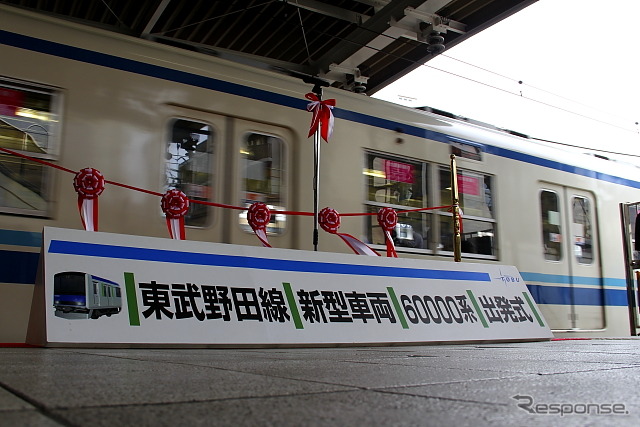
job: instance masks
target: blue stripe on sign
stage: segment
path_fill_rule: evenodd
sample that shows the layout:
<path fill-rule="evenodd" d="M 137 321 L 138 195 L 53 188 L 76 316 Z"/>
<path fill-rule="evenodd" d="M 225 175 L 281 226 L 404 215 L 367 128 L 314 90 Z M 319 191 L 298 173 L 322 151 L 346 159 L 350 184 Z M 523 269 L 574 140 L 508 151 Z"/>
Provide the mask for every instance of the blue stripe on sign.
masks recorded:
<path fill-rule="evenodd" d="M 371 276 L 392 277 L 491 282 L 489 273 L 481 272 L 459 271 L 390 267 L 318 262 L 276 259 L 241 256 L 199 253 L 98 244 L 52 240 L 48 250 L 51 253 L 121 259 L 125 259 L 194 265 L 201 265 L 283 271 Z"/>
<path fill-rule="evenodd" d="M 301 99 L 186 72 L 141 62 L 80 48 L 0 30 L 0 43 L 37 52 L 137 74 L 244 97 L 302 110 L 306 107 L 307 101 Z M 486 153 L 522 162 L 635 188 L 640 188 L 640 182 L 594 171 L 494 146 L 483 144 Z M 337 118 L 380 128 L 394 130 L 400 128 L 406 134 L 446 143 L 450 143 L 451 137 L 445 134 L 410 125 L 347 110 L 336 108 L 333 113 Z"/>
<path fill-rule="evenodd" d="M 40 253 L 0 250 L 0 283 L 34 284 L 35 282 Z"/>
<path fill-rule="evenodd" d="M 10 230 L 0 229 L 0 244 L 7 245 L 23 246 L 36 247 L 40 247 L 42 243 L 42 233 L 38 232 L 28 232 L 24 231 Z"/>
<path fill-rule="evenodd" d="M 582 276 L 574 276 L 528 272 L 521 272 L 520 274 L 525 281 L 529 281 L 547 283 L 567 284 L 600 286 L 601 285 L 615 287 L 622 287 L 626 288 L 627 284 L 625 279 L 604 277 L 606 278 Z"/>
<path fill-rule="evenodd" d="M 603 306 L 601 305 L 616 306 L 627 306 L 627 297 L 626 290 L 618 289 L 599 289 L 574 287 L 552 286 L 533 285 L 527 284 L 527 286 L 537 304 L 574 305 Z M 573 296 L 573 304 L 572 303 L 572 294 Z"/>

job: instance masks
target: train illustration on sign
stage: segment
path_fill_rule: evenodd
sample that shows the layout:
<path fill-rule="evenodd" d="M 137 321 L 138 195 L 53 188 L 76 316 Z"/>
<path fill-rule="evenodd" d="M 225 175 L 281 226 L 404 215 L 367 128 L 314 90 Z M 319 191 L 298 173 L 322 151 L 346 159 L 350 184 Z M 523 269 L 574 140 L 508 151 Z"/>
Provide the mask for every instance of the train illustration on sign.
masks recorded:
<path fill-rule="evenodd" d="M 0 6 L 0 50 L 3 60 L 0 82 L 0 150 L 0 170 L 0 301 L 11 301 L 11 316 L 0 310 L 0 342 L 19 342 L 26 329 L 43 227 L 82 228 L 71 172 L 90 167 L 99 170 L 107 181 L 99 206 L 99 231 L 147 236 L 169 237 L 158 194 L 178 188 L 193 201 L 184 219 L 187 240 L 260 246 L 247 221 L 246 207 L 259 200 L 273 211 L 266 231 L 271 246 L 312 251 L 313 217 L 280 212 L 309 212 L 313 207 L 313 144 L 308 135 L 311 115 L 306 109 L 310 85 L 297 78 L 250 67 L 209 56 L 33 14 L 7 6 Z M 462 212 L 462 254 L 464 261 L 515 265 L 556 336 L 620 336 L 629 334 L 629 296 L 619 203 L 640 201 L 640 170 L 632 165 L 583 153 L 429 109 L 413 109 L 328 87 L 323 97 L 336 99 L 334 132 L 328 144 L 322 141 L 319 188 L 320 207 L 328 206 L 342 213 L 373 214 L 385 206 L 398 210 L 398 223 L 393 235 L 398 256 L 454 261 L 450 160 L 452 153 L 457 157 L 457 176 Z M 372 214 L 343 216 L 339 230 L 357 237 L 384 256 L 386 236 Z M 323 232 L 318 240 L 320 251 L 352 252 L 338 237 Z M 210 202 L 242 209 L 228 209 L 205 204 Z"/>
<path fill-rule="evenodd" d="M 53 302 L 56 316 L 71 319 L 78 319 L 82 318 L 97 319 L 104 315 L 109 316 L 120 313 L 122 306 L 122 296 L 121 287 L 118 283 L 83 272 L 61 272 L 54 275 L 54 289 Z"/>

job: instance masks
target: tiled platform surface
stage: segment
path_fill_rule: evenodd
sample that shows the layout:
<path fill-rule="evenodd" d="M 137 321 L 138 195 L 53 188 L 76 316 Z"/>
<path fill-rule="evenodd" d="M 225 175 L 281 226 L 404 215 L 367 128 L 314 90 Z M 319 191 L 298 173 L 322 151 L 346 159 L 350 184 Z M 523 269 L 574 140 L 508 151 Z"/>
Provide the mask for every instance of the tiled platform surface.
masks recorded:
<path fill-rule="evenodd" d="M 380 347 L 282 349 L 70 349 L 0 348 L 0 426 L 7 426 L 282 426 L 345 426 L 374 425 L 449 426 L 518 425 L 609 426 L 640 425 L 640 340 L 634 339 L 555 340 L 550 342 Z"/>

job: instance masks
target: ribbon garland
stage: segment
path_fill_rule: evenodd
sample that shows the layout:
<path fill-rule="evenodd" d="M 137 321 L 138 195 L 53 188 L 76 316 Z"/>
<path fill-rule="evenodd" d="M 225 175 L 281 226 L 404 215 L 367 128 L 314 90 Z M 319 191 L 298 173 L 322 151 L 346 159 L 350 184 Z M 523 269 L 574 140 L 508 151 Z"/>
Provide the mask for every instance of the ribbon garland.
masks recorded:
<path fill-rule="evenodd" d="M 171 190 L 164 194 L 105 179 L 99 171 L 93 168 L 86 168 L 77 172 L 59 165 L 23 154 L 0 146 L 0 151 L 66 172 L 75 174 L 73 185 L 78 195 L 78 205 L 83 225 L 86 230 L 97 231 L 98 217 L 98 196 L 102 194 L 106 183 L 157 196 L 162 196 L 161 206 L 167 217 L 167 222 L 171 236 L 181 236 L 181 239 L 185 239 L 184 228 L 184 216 L 188 210 L 190 201 L 185 194 L 177 190 Z M 347 234 L 337 232 L 340 222 L 340 215 L 332 209 L 336 215 L 327 222 L 319 218 L 319 222 L 323 229 L 344 239 L 351 238 L 352 242 L 357 242 L 370 251 L 367 255 L 379 255 L 365 244 L 354 237 Z M 193 200 L 194 203 L 210 206 L 232 209 L 246 210 L 242 207 L 198 200 Z M 430 210 L 447 209 L 449 213 L 453 211 L 453 205 L 403 210 L 400 212 L 418 212 Z M 289 215 L 298 215 L 313 216 L 308 212 L 286 211 L 278 211 L 278 213 Z M 461 233 L 463 232 L 463 214 L 462 209 L 458 208 L 459 212 L 458 220 Z M 382 213 L 353 213 L 343 214 L 347 216 L 378 215 Z M 175 227 L 176 233 L 172 230 L 169 219 L 179 221 Z M 352 244 L 345 240 L 350 247 L 357 253 Z"/>
<path fill-rule="evenodd" d="M 179 190 L 173 189 L 168 191 L 162 196 L 161 207 L 166 216 L 166 220 L 169 233 L 172 239 L 181 240 L 185 240 L 186 236 L 184 222 L 184 218 L 189 208 L 189 200 L 185 194 Z"/>
<path fill-rule="evenodd" d="M 78 207 L 83 227 L 88 231 L 98 231 L 98 198 L 104 190 L 105 186 L 105 179 L 101 172 L 93 168 L 84 168 L 75 175 L 73 183 L 75 191 L 78 193 Z"/>
<path fill-rule="evenodd" d="M 380 256 L 380 255 L 363 242 L 351 235 L 346 233 L 337 233 L 340 226 L 340 214 L 334 209 L 326 207 L 319 212 L 318 218 L 318 222 L 322 229 L 327 232 L 339 236 L 356 254 L 372 256 Z"/>
<path fill-rule="evenodd" d="M 248 209 L 247 216 L 247 220 L 252 229 L 263 245 L 265 247 L 272 247 L 267 240 L 266 228 L 269 224 L 271 215 L 268 207 L 265 203 L 259 202 L 254 202 Z"/>
<path fill-rule="evenodd" d="M 332 110 L 335 107 L 336 103 L 335 99 L 330 99 L 322 101 L 320 99 L 315 93 L 308 93 L 304 96 L 311 101 L 306 108 L 308 112 L 313 112 L 313 114 L 308 137 L 311 137 L 317 130 L 319 125 L 321 130 L 321 136 L 327 143 L 333 132 L 334 124 L 334 118 Z"/>
<path fill-rule="evenodd" d="M 393 240 L 391 235 L 391 231 L 395 229 L 398 219 L 397 213 L 393 208 L 386 207 L 379 210 L 377 215 L 377 219 L 380 226 L 383 230 L 385 235 L 385 240 L 387 248 L 387 257 L 398 257 Z"/>

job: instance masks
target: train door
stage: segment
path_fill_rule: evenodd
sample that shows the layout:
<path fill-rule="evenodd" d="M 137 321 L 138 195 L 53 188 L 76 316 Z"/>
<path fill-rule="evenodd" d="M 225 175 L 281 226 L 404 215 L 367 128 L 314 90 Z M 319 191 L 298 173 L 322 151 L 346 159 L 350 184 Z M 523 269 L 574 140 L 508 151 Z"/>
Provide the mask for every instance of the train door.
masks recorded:
<path fill-rule="evenodd" d="M 577 329 L 601 329 L 605 327 L 604 316 L 604 292 L 602 274 L 598 249 L 599 243 L 597 238 L 596 215 L 596 206 L 595 199 L 592 193 L 582 190 L 565 187 L 569 228 L 568 245 L 571 252 L 570 261 L 570 268 L 573 299 L 573 327 Z"/>
<path fill-rule="evenodd" d="M 640 226 L 640 202 L 634 203 L 624 203 L 620 204 L 624 247 L 625 251 L 625 263 L 627 287 L 627 295 L 629 315 L 630 330 L 631 336 L 637 336 L 640 328 Z"/>
<path fill-rule="evenodd" d="M 583 329 L 600 329 L 604 327 L 604 306 L 602 281 L 595 221 L 595 199 L 592 193 L 583 190 L 561 186 L 545 184 L 540 194 L 543 245 L 546 264 L 545 269 L 554 283 L 554 314 L 549 320 L 552 329 L 566 330 Z"/>
<path fill-rule="evenodd" d="M 99 299 L 99 284 L 96 280 L 91 280 L 92 300 L 92 301 L 93 306 L 98 306 L 100 302 Z"/>
<path fill-rule="evenodd" d="M 226 161 L 225 182 L 230 184 L 226 189 L 230 192 L 228 199 L 230 205 L 246 207 L 255 202 L 263 202 L 272 210 L 291 210 L 292 201 L 291 196 L 291 156 L 293 136 L 289 130 L 281 127 L 238 119 L 233 119 L 230 133 L 233 137 L 229 146 L 233 148 L 228 152 Z M 237 244 L 250 245 L 260 245 L 260 242 L 253 232 L 247 221 L 247 211 L 231 210 L 227 209 L 225 213 L 229 225 L 225 230 L 224 241 Z M 272 214 L 267 229 L 268 242 L 275 247 L 291 248 L 293 244 L 292 217 L 280 214 Z"/>

